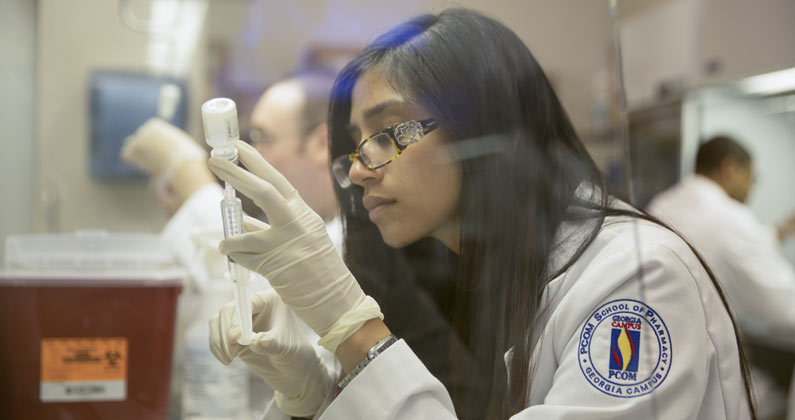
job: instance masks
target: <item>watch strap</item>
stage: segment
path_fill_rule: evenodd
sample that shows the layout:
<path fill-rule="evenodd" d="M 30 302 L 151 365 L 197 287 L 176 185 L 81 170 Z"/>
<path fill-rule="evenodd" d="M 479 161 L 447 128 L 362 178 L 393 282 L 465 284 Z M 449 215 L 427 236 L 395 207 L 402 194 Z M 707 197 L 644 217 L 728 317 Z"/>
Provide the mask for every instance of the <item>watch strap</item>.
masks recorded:
<path fill-rule="evenodd" d="M 361 361 L 352 369 L 345 376 L 338 384 L 338 388 L 342 389 L 346 386 L 373 360 L 398 340 L 394 335 L 390 334 L 390 335 L 380 340 L 373 346 L 369 349 L 364 359 Z"/>

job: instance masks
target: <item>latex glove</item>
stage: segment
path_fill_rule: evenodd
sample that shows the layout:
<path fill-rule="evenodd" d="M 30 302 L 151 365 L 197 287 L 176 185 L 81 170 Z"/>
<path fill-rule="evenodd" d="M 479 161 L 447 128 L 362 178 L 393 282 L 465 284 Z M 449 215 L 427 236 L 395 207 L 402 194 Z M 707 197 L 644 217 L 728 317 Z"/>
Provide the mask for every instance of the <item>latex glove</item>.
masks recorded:
<path fill-rule="evenodd" d="M 141 169 L 151 175 L 162 178 L 164 182 L 169 182 L 181 165 L 188 161 L 198 160 L 203 162 L 207 157 L 206 151 L 195 142 L 192 137 L 179 128 L 159 118 L 152 118 L 139 127 L 126 141 L 120 154 L 123 160 Z"/>
<path fill-rule="evenodd" d="M 355 332 L 369 319 L 384 318 L 377 303 L 365 294 L 336 251 L 320 216 L 308 207 L 287 180 L 267 162 L 253 147 L 239 141 L 236 145 L 239 152 L 239 159 L 249 172 L 223 159 L 212 157 L 209 162 L 212 171 L 247 196 L 266 213 L 271 226 L 250 218 L 246 219 L 253 231 L 226 239 L 219 244 L 219 250 L 241 265 L 266 277 L 274 289 L 305 323 L 321 337 L 319 344 L 334 354 L 338 345 Z"/>
<path fill-rule="evenodd" d="M 237 340 L 240 335 L 240 329 L 236 322 L 234 301 L 224 305 L 217 315 L 210 319 L 210 350 L 221 363 L 228 365 L 236 356 L 250 368 L 275 390 L 275 401 L 280 410 L 286 414 L 297 417 L 312 417 L 318 410 L 330 390 L 331 380 L 329 373 L 305 335 L 306 327 L 302 327 L 297 317 L 273 290 L 253 294 L 251 300 L 255 335 L 252 342 L 247 346 L 239 345 Z"/>

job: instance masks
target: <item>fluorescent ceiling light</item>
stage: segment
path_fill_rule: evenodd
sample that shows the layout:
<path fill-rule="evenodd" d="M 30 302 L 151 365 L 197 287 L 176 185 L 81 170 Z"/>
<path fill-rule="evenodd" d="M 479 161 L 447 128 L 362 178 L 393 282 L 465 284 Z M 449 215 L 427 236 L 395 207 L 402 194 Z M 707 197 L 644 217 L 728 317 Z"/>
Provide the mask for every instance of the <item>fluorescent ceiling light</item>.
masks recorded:
<path fill-rule="evenodd" d="M 184 77 L 186 75 L 198 41 L 207 11 L 207 2 L 190 0 L 157 0 L 152 2 L 149 23 L 151 28 L 164 28 L 159 31 L 150 31 L 147 53 L 147 65 L 156 74 Z"/>
<path fill-rule="evenodd" d="M 745 93 L 760 95 L 765 95 L 776 94 L 795 90 L 795 67 L 787 69 L 751 77 L 740 82 L 740 87 Z"/>

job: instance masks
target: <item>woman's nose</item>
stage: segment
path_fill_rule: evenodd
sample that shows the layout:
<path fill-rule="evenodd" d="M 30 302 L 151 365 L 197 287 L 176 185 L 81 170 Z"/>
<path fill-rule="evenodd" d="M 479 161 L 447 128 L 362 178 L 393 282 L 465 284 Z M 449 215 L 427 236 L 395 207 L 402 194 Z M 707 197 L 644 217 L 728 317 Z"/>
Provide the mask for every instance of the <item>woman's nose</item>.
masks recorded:
<path fill-rule="evenodd" d="M 356 159 L 353 163 L 349 171 L 349 177 L 352 183 L 363 187 L 365 183 L 369 180 L 378 179 L 381 177 L 380 173 L 381 171 L 376 170 L 372 170 L 362 163 L 360 159 Z"/>

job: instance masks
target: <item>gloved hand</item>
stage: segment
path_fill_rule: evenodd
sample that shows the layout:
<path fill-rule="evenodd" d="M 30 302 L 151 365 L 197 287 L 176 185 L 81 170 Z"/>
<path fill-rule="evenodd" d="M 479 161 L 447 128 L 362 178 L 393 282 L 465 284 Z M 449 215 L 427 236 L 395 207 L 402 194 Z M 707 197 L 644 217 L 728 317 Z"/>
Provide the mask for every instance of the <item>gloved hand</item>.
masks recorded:
<path fill-rule="evenodd" d="M 305 335 L 306 327 L 302 327 L 294 313 L 279 297 L 273 290 L 252 294 L 253 329 L 256 333 L 252 342 L 247 346 L 238 345 L 237 339 L 240 335 L 240 328 L 236 323 L 234 302 L 227 303 L 210 321 L 210 348 L 215 357 L 227 366 L 236 356 L 275 390 L 275 402 L 283 413 L 297 417 L 312 417 L 318 410 L 330 390 L 331 380 L 327 369 L 323 364 Z"/>
<path fill-rule="evenodd" d="M 197 160 L 204 161 L 207 157 L 206 151 L 195 142 L 187 133 L 175 126 L 159 118 L 151 118 L 135 131 L 124 144 L 121 154 L 123 160 L 138 167 L 152 176 L 164 177 L 167 183 L 178 169 L 180 165 L 188 161 Z"/>
<path fill-rule="evenodd" d="M 253 231 L 226 239 L 220 243 L 219 250 L 241 265 L 266 277 L 274 289 L 305 323 L 321 337 L 319 344 L 334 354 L 338 345 L 355 332 L 368 320 L 383 317 L 378 304 L 365 294 L 336 251 L 326 231 L 323 220 L 307 206 L 289 182 L 265 160 L 253 147 L 239 141 L 237 147 L 240 161 L 250 172 L 220 158 L 210 158 L 209 164 L 212 171 L 254 201 L 266 214 L 271 226 L 248 219 L 249 225 L 258 225 Z"/>
<path fill-rule="evenodd" d="M 197 191 L 206 185 L 216 182 L 206 164 L 207 152 L 184 131 L 159 118 L 151 118 L 127 139 L 121 153 L 122 159 L 140 168 L 152 176 L 151 184 L 154 188 L 158 201 L 172 214 L 190 197 Z"/>

